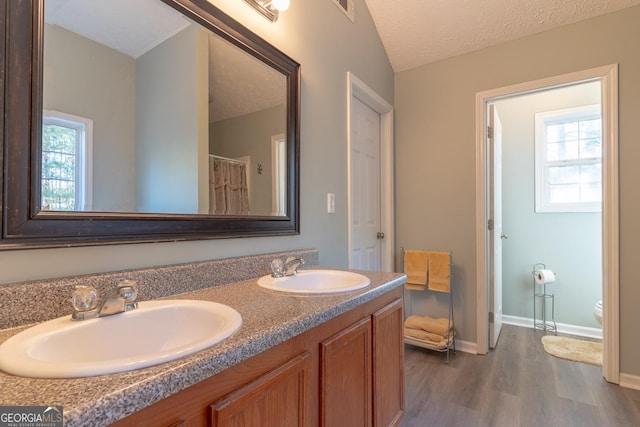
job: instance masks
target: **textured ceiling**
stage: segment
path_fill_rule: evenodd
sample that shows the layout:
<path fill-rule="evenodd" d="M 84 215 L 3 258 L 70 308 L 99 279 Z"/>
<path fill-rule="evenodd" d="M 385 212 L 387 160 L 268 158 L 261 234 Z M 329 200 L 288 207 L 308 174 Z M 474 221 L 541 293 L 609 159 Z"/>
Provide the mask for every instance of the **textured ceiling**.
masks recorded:
<path fill-rule="evenodd" d="M 394 70 L 398 72 L 450 57 L 470 52 L 593 17 L 640 4 L 639 0 L 397 0 L 365 0 Z"/>
<path fill-rule="evenodd" d="M 190 25 L 190 21 L 162 2 L 155 0 L 90 0 L 46 0 L 45 5 L 45 21 L 50 24 L 54 24 L 126 54 L 134 58 L 138 57 L 179 32 Z"/>
<path fill-rule="evenodd" d="M 209 40 L 209 71 L 210 83 L 209 93 L 210 107 L 209 114 L 210 122 L 215 122 L 229 118 L 241 116 L 269 108 L 286 104 L 286 77 L 278 71 L 273 69 L 251 55 L 245 52 L 218 36 L 210 35 Z"/>

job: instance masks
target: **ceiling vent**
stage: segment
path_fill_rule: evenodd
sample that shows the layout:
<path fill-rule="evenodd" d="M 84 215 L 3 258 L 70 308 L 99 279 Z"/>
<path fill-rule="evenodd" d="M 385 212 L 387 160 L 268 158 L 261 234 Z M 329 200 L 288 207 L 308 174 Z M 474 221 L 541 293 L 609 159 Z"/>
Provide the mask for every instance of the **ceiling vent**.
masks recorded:
<path fill-rule="evenodd" d="M 353 0 L 332 0 L 335 5 L 353 22 L 354 22 L 354 5 Z"/>

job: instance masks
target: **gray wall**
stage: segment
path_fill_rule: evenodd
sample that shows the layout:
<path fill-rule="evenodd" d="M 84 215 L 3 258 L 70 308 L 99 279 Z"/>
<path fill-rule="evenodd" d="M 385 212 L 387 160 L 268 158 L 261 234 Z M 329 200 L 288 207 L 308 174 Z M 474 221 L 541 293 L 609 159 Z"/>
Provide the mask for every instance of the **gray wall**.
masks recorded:
<path fill-rule="evenodd" d="M 640 251 L 640 227 L 637 222 L 637 213 L 640 209 L 640 194 L 636 188 L 640 178 L 640 170 L 635 163 L 640 160 L 640 144 L 635 143 L 640 132 L 640 58 L 638 54 L 640 35 L 640 6 L 628 9 L 431 64 L 396 74 L 397 244 L 409 247 L 453 248 L 455 252 L 455 283 L 458 289 L 456 320 L 460 328 L 460 338 L 474 342 L 476 338 L 475 164 L 475 96 L 477 92 L 614 63 L 619 63 L 620 219 L 620 294 L 621 372 L 629 374 L 640 375 L 640 344 L 637 339 L 637 326 L 640 322 L 640 311 L 636 308 L 640 297 L 640 288 L 637 284 L 637 256 Z"/>
<path fill-rule="evenodd" d="M 94 120 L 93 147 L 93 210 L 130 211 L 135 209 L 135 191 L 131 184 L 134 180 L 135 110 L 135 61 L 130 57 L 59 27 L 46 24 L 45 33 L 44 108 L 84 117 Z"/>
<path fill-rule="evenodd" d="M 216 122 L 210 124 L 210 153 L 230 158 L 235 158 L 245 156 L 251 156 L 251 167 L 249 171 L 250 187 L 250 215 L 270 215 L 272 211 L 272 190 L 271 139 L 273 135 L 286 133 L 286 107 L 282 105 L 253 113 Z M 262 165 L 262 174 L 257 173 L 258 163 Z"/>
<path fill-rule="evenodd" d="M 293 1 L 290 7 L 276 23 L 271 23 L 259 15 L 242 1 L 214 0 L 213 3 L 301 64 L 301 234 L 297 236 L 232 239 L 201 241 L 100 246 L 94 247 L 8 251 L 0 252 L 0 283 L 10 283 L 25 280 L 167 264 L 253 254 L 297 248 L 316 247 L 320 253 L 320 263 L 326 266 L 347 267 L 347 143 L 346 72 L 350 70 L 392 105 L 394 100 L 393 72 L 364 0 L 355 0 L 356 22 L 352 23 L 331 1 Z M 326 214 L 326 192 L 336 193 L 336 214 Z"/>
<path fill-rule="evenodd" d="M 503 228 L 510 238 L 503 240 L 503 314 L 532 319 L 533 313 L 531 272 L 534 263 L 543 262 L 557 274 L 557 282 L 547 286 L 547 292 L 555 293 L 555 318 L 557 322 L 578 326 L 600 328 L 592 315 L 594 303 L 602 298 L 602 264 L 601 213 L 535 213 L 534 140 L 535 113 L 600 103 L 600 84 L 597 82 L 517 97 L 495 103 L 503 126 L 502 174 Z"/>
<path fill-rule="evenodd" d="M 138 58 L 136 72 L 137 83 L 136 102 L 136 191 L 137 211 L 160 213 L 208 213 L 208 96 L 208 83 L 207 34 L 197 25 L 192 25 Z M 206 198 L 200 201 L 201 194 L 206 194 Z M 202 175 L 202 167 L 206 173 Z"/>

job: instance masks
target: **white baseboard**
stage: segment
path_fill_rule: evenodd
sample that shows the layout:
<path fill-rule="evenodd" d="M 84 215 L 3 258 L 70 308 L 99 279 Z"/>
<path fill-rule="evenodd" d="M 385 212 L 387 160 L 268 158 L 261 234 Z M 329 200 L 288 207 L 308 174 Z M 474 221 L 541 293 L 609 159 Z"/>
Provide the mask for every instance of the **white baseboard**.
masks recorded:
<path fill-rule="evenodd" d="M 459 351 L 467 353 L 476 354 L 477 354 L 477 344 L 474 342 L 465 341 L 456 339 L 455 344 L 456 342 L 456 350 Z"/>
<path fill-rule="evenodd" d="M 620 374 L 620 381 L 619 385 L 623 387 L 632 389 L 636 390 L 640 390 L 640 376 L 636 375 L 621 373 Z"/>
<path fill-rule="evenodd" d="M 602 330 L 597 328 L 586 327 L 561 323 L 556 323 L 558 333 L 568 334 L 596 339 L 602 339 Z M 532 328 L 534 323 L 533 319 L 507 315 L 502 315 L 503 323 L 518 326 Z"/>
<path fill-rule="evenodd" d="M 596 339 L 602 339 L 602 330 L 595 328 L 584 327 L 560 323 L 557 323 L 558 332 L 577 336 L 581 336 Z M 503 315 L 503 323 L 522 327 L 533 328 L 533 319 L 519 317 L 515 316 Z M 473 342 L 456 339 L 456 350 L 459 351 L 472 354 L 477 354 L 477 343 Z M 627 374 L 621 374 L 621 386 L 622 384 L 622 376 L 626 375 L 628 383 L 627 388 L 636 388 L 640 391 L 640 376 L 636 377 Z"/>

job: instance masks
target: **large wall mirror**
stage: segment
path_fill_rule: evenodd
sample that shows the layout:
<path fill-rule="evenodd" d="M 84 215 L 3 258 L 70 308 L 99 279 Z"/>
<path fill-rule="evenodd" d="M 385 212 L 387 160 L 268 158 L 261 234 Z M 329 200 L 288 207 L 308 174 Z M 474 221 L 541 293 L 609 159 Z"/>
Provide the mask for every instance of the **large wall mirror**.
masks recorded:
<path fill-rule="evenodd" d="M 4 92 L 3 191 L 3 232 L 0 249 L 113 243 L 128 241 L 169 240 L 291 234 L 299 233 L 299 64 L 204 0 L 33 0 L 5 3 L 3 35 L 6 39 Z"/>

